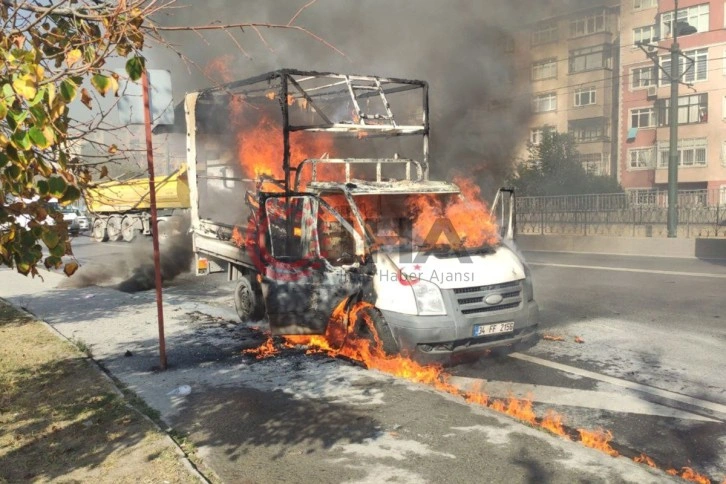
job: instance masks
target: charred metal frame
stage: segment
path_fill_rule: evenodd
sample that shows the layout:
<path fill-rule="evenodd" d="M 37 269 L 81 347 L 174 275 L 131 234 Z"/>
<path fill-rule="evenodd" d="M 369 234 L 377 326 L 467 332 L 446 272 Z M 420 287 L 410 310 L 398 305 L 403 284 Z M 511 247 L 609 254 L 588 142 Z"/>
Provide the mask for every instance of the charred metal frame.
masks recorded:
<path fill-rule="evenodd" d="M 423 161 L 388 159 L 378 160 L 377 178 L 380 182 L 381 163 L 388 162 L 407 163 L 407 178 L 410 178 L 410 163 L 416 164 L 420 182 L 429 180 L 429 116 L 428 85 L 425 81 L 323 72 L 282 69 L 276 71 L 223 85 L 203 91 L 202 96 L 215 94 L 221 92 L 234 95 L 239 94 L 246 96 L 264 95 L 275 81 L 279 82 L 278 96 L 282 117 L 284 189 L 288 193 L 298 189 L 300 166 L 294 167 L 290 165 L 290 133 L 295 131 L 365 134 L 365 136 L 423 136 Z M 422 93 L 422 115 L 421 124 L 399 125 L 385 95 L 419 89 Z M 349 123 L 335 123 L 315 100 L 334 95 L 344 97 L 347 93 L 356 109 L 355 118 Z M 305 125 L 291 124 L 288 97 L 292 91 L 301 96 L 321 119 L 321 124 Z M 369 115 L 362 111 L 358 100 L 378 95 L 386 111 L 385 115 Z M 317 163 L 373 163 L 371 160 L 342 159 L 338 160 L 317 159 L 311 161 L 314 167 Z M 318 85 L 321 80 L 330 80 L 326 84 Z M 293 185 L 292 172 L 296 172 L 295 181 Z M 263 87 L 254 86 L 261 83 L 265 83 Z"/>

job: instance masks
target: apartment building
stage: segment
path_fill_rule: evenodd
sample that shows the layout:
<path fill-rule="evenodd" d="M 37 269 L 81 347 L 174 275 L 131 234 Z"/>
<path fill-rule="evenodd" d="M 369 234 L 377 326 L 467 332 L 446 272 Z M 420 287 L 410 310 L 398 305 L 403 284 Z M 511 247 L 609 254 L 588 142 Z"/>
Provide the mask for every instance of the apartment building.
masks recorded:
<path fill-rule="evenodd" d="M 670 82 L 670 54 L 668 50 L 672 42 L 674 0 L 623 0 L 621 11 L 621 104 L 619 113 L 622 121 L 619 135 L 620 145 L 618 172 L 621 183 L 626 190 L 647 191 L 666 188 L 668 179 Z M 678 44 L 687 58 L 680 59 L 679 66 L 685 85 L 679 85 L 678 114 L 678 150 L 679 154 L 678 189 L 683 190 L 720 189 L 726 193 L 726 61 L 726 20 L 723 1 L 680 0 L 676 22 L 679 33 Z M 638 41 L 651 46 L 642 49 L 637 46 Z"/>
<path fill-rule="evenodd" d="M 617 121 L 620 23 L 619 19 L 620 1 L 603 1 L 600 5 L 576 10 L 543 20 L 531 26 L 525 36 L 521 36 L 520 43 L 525 43 L 531 62 L 532 117 L 530 121 L 529 142 L 536 144 L 540 141 L 543 131 L 548 128 L 573 134 L 582 163 L 588 171 L 600 174 L 613 174 L 616 169 L 618 129 Z"/>

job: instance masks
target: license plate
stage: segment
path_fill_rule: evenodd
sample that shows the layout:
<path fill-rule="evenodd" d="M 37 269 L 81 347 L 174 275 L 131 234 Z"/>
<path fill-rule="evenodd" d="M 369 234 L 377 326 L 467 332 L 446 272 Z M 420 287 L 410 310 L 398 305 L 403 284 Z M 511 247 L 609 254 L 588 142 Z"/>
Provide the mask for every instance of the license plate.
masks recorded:
<path fill-rule="evenodd" d="M 490 324 L 484 325 L 478 325 L 474 327 L 474 336 L 484 336 L 493 334 L 513 332 L 514 330 L 514 322 L 503 322 L 501 323 Z"/>

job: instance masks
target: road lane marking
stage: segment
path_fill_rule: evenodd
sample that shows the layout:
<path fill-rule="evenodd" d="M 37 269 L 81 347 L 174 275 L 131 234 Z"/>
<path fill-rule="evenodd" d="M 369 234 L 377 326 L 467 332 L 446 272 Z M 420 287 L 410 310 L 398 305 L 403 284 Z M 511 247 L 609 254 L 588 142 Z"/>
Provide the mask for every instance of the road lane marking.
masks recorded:
<path fill-rule="evenodd" d="M 649 394 L 674 401 L 676 401 L 696 407 L 726 415 L 726 405 L 699 399 L 685 395 L 630 381 L 597 373 L 579 368 L 520 353 L 510 353 L 510 357 L 558 370 L 588 378 L 604 382 L 617 386 Z"/>
<path fill-rule="evenodd" d="M 621 413 L 628 413 L 657 416 L 684 419 L 707 422 L 719 422 L 719 420 L 643 400 L 634 395 L 607 391 L 584 390 L 561 387 L 487 380 L 467 377 L 451 377 L 448 382 L 464 391 L 480 391 L 487 394 L 491 398 L 507 398 L 511 396 L 522 399 L 528 399 L 538 403 L 565 406 L 572 406 Z"/>
<path fill-rule="evenodd" d="M 615 271 L 653 274 L 702 277 L 726 279 L 726 274 L 707 273 L 695 272 L 689 272 L 669 271 L 645 269 L 626 268 L 620 267 L 594 266 L 548 263 L 528 262 L 528 266 L 535 266 L 554 267 L 580 269 Z"/>

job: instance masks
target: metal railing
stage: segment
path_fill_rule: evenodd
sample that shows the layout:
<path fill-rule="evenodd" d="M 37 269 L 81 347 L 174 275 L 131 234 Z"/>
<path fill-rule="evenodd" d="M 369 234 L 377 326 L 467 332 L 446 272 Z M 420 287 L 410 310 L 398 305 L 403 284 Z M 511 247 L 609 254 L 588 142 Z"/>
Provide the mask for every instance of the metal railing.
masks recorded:
<path fill-rule="evenodd" d="M 667 217 L 668 195 L 666 190 L 634 190 L 625 193 L 527 197 L 517 197 L 517 233 L 525 234 L 600 235 L 658 237 L 667 235 Z M 679 237 L 726 237 L 726 189 L 678 191 Z"/>

